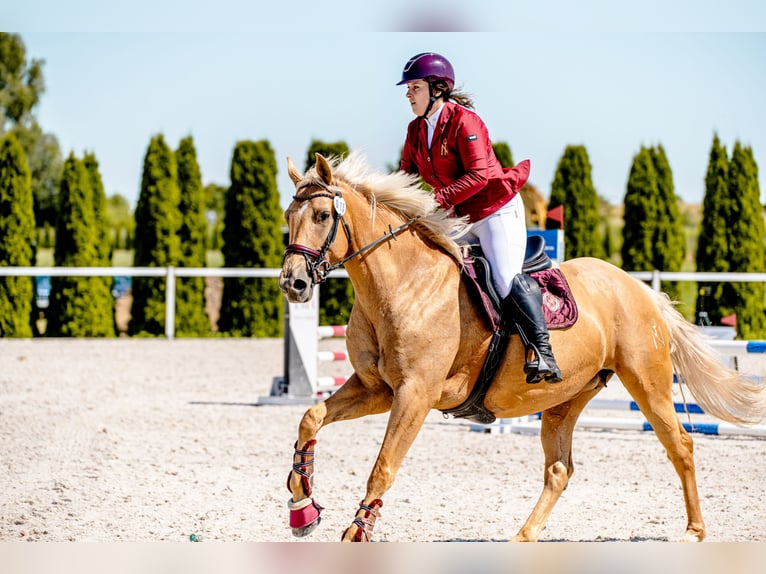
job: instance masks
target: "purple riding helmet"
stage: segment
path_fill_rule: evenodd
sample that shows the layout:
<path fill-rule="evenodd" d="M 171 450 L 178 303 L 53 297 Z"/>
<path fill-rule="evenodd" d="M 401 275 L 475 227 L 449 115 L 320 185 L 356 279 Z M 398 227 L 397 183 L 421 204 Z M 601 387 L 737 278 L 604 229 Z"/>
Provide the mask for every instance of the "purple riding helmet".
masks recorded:
<path fill-rule="evenodd" d="M 424 80 L 429 82 L 437 80 L 444 80 L 447 84 L 450 91 L 454 88 L 455 80 L 453 67 L 447 59 L 441 55 L 436 53 L 421 53 L 414 56 L 406 63 L 402 72 L 402 80 L 396 84 L 400 85 L 417 80 Z"/>

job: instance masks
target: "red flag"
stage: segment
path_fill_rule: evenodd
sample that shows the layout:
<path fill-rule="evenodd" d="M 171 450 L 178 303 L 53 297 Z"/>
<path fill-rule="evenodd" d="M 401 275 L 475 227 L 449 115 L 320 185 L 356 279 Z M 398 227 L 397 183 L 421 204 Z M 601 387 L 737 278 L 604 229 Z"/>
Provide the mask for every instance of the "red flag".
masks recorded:
<path fill-rule="evenodd" d="M 564 205 L 559 205 L 552 209 L 548 210 L 547 215 L 547 220 L 555 221 L 559 223 L 559 228 L 562 229 L 564 228 Z"/>

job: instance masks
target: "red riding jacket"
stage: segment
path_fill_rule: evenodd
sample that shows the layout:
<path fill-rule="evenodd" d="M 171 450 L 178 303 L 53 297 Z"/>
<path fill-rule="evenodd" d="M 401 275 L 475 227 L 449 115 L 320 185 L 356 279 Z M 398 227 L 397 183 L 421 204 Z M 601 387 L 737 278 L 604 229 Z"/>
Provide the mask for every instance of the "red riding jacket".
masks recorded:
<path fill-rule="evenodd" d="M 494 154 L 486 125 L 475 112 L 451 102 L 445 102 L 436 126 L 430 151 L 427 144 L 427 126 L 425 120 L 417 118 L 409 124 L 400 166 L 404 172 L 420 175 L 435 191 L 435 200 L 444 208 L 454 207 L 458 216 L 468 216 L 472 223 L 491 215 L 513 198 L 528 179 L 530 168 L 530 160 L 524 160 L 512 168 L 502 168 Z"/>

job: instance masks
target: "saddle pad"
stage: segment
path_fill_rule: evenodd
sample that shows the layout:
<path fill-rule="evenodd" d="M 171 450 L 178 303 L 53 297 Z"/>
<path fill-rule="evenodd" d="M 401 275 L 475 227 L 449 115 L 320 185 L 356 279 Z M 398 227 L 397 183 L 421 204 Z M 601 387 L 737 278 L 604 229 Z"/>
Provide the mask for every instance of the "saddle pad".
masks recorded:
<path fill-rule="evenodd" d="M 570 288 L 563 274 L 559 268 L 554 267 L 529 274 L 540 286 L 542 293 L 542 306 L 546 322 L 549 329 L 562 329 L 572 326 L 578 319 L 578 308 Z"/>
<path fill-rule="evenodd" d="M 578 309 L 570 288 L 563 274 L 559 268 L 553 267 L 529 274 L 539 285 L 543 296 L 542 308 L 547 325 L 550 330 L 567 328 L 574 324 L 578 317 Z M 501 316 L 500 301 L 492 286 L 488 288 L 489 280 L 489 266 L 483 258 L 471 257 L 464 259 L 463 274 L 469 286 L 469 291 L 474 299 L 484 311 L 484 315 L 492 331 L 500 328 Z"/>

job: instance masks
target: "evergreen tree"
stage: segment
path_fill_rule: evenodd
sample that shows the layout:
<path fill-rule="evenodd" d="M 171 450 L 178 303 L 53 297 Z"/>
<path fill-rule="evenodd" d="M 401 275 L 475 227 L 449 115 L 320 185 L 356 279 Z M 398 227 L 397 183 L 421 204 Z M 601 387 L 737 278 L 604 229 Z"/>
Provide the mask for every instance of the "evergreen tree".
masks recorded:
<path fill-rule="evenodd" d="M 349 148 L 346 142 L 341 141 L 335 142 L 326 142 L 314 139 L 311 143 L 307 151 L 305 166 L 304 172 L 314 165 L 315 161 L 315 157 L 317 152 L 327 158 L 336 157 L 340 157 L 341 158 L 347 156 L 349 152 Z"/>
<path fill-rule="evenodd" d="M 92 266 L 112 267 L 113 245 L 108 211 L 107 200 L 97 158 L 94 153 L 84 153 L 83 163 L 87 172 L 92 193 L 93 205 L 94 223 L 97 257 Z M 96 305 L 104 316 L 111 316 L 112 328 L 108 335 L 116 334 L 118 330 L 114 309 L 115 303 L 111 292 L 114 279 L 110 277 L 97 277 L 92 279 L 96 284 L 94 296 L 98 299 Z"/>
<path fill-rule="evenodd" d="M 324 325 L 345 325 L 349 319 L 354 300 L 354 294 L 352 282 L 346 278 L 330 277 L 319 287 L 319 324 Z M 319 140 L 313 140 L 308 150 L 305 165 L 305 171 L 315 164 L 316 152 L 328 158 L 333 156 L 342 157 L 348 155 L 349 151 L 348 145 L 342 141 L 331 143 L 323 142 Z"/>
<path fill-rule="evenodd" d="M 639 152 L 635 157 L 629 174 L 626 193 L 624 201 L 625 224 L 623 228 L 623 241 L 621 253 L 623 269 L 630 271 L 650 271 L 654 269 L 654 241 L 657 235 L 658 204 L 659 194 L 657 175 L 650 150 L 642 146 Z"/>
<path fill-rule="evenodd" d="M 101 246 L 99 234 L 101 227 L 96 223 L 91 175 L 83 162 L 71 154 L 65 162 L 59 194 L 59 203 L 56 233 L 57 238 L 53 261 L 57 267 L 85 267 L 104 265 L 100 252 Z M 95 337 L 111 336 L 115 334 L 113 303 L 108 282 L 102 277 L 52 277 L 50 305 L 47 314 L 46 336 Z"/>
<path fill-rule="evenodd" d="M 675 193 L 672 172 L 663 147 L 660 145 L 650 151 L 657 178 L 658 202 L 658 217 L 656 233 L 654 242 L 655 246 L 654 260 L 655 268 L 659 270 L 676 272 L 681 270 L 686 251 L 682 217 L 678 197 Z"/>
<path fill-rule="evenodd" d="M 604 258 L 603 241 L 601 237 L 598 196 L 592 182 L 590 161 L 585 147 L 571 145 L 566 147 L 563 155 L 558 164 L 552 185 L 548 211 L 563 204 L 565 223 L 565 255 L 567 259 L 586 256 Z"/>
<path fill-rule="evenodd" d="M 728 190 L 729 174 L 729 162 L 726 149 L 721 143 L 716 133 L 712 143 L 705 181 L 705 194 L 703 200 L 703 211 L 696 251 L 696 271 L 701 272 L 730 272 L 729 222 L 732 218 L 731 204 Z M 734 312 L 735 295 L 729 284 L 720 283 L 700 284 L 699 292 L 702 298 L 697 303 L 698 310 L 703 304 L 712 324 L 719 324 L 721 318 Z"/>
<path fill-rule="evenodd" d="M 729 270 L 733 272 L 756 273 L 764 273 L 764 231 L 763 208 L 760 202 L 760 190 L 758 180 L 758 169 L 751 149 L 736 142 L 732 153 L 728 176 L 728 186 L 732 217 L 728 223 L 730 234 Z M 759 282 L 741 282 L 732 284 L 732 288 L 737 295 L 733 305 L 737 318 L 737 333 L 740 338 L 746 339 L 759 338 L 766 335 L 766 315 L 764 311 L 764 284 Z"/>
<path fill-rule="evenodd" d="M 86 153 L 83 158 L 83 163 L 88 175 L 90 187 L 92 192 L 92 199 L 97 251 L 97 261 L 96 265 L 103 266 L 111 266 L 112 260 L 112 243 L 107 211 L 107 200 L 96 156 L 92 153 Z"/>
<path fill-rule="evenodd" d="M 31 266 L 33 259 L 33 246 L 36 234 L 34 220 L 33 200 L 30 175 L 23 149 L 13 134 L 7 134 L 0 139 L 0 231 L 0 266 Z M 0 337 L 31 337 L 33 333 L 33 319 L 34 280 L 30 277 L 0 277 Z"/>
<path fill-rule="evenodd" d="M 657 180 L 657 217 L 655 233 L 653 259 L 654 269 L 663 271 L 676 272 L 681 271 L 686 252 L 686 245 L 682 219 L 678 196 L 675 193 L 672 172 L 666 154 L 662 145 L 649 149 Z M 663 282 L 662 289 L 674 300 L 679 299 L 679 290 L 677 282 Z"/>
<path fill-rule="evenodd" d="M 491 144 L 496 157 L 501 166 L 506 168 L 514 166 L 513 158 L 511 150 L 509 146 L 506 142 L 499 142 Z"/>
<path fill-rule="evenodd" d="M 264 268 L 280 268 L 284 248 L 281 229 L 282 213 L 276 181 L 277 166 L 274 151 L 267 140 L 257 141 L 239 141 L 234 150 L 230 173 L 231 184 L 226 195 L 222 253 L 225 267 Z M 220 331 L 234 336 L 279 337 L 283 332 L 283 310 L 284 300 L 276 278 L 225 278 L 218 326 Z"/>
<path fill-rule="evenodd" d="M 183 267 L 194 267 L 198 268 L 206 266 L 206 241 L 205 198 L 196 151 L 192 137 L 182 139 L 176 152 L 176 158 L 180 196 L 179 208 L 181 219 L 179 234 L 181 253 L 179 265 Z M 178 336 L 203 336 L 211 333 L 210 322 L 205 312 L 205 283 L 203 277 L 177 277 L 175 331 Z"/>
<path fill-rule="evenodd" d="M 144 161 L 141 188 L 135 212 L 134 265 L 138 267 L 165 267 L 178 265 L 180 257 L 180 242 L 178 234 L 180 223 L 179 207 L 180 195 L 177 178 L 177 168 L 174 154 L 160 133 L 151 139 Z M 132 286 L 133 301 L 128 332 L 132 335 L 161 335 L 165 333 L 166 291 L 166 279 L 162 277 L 135 277 Z"/>

